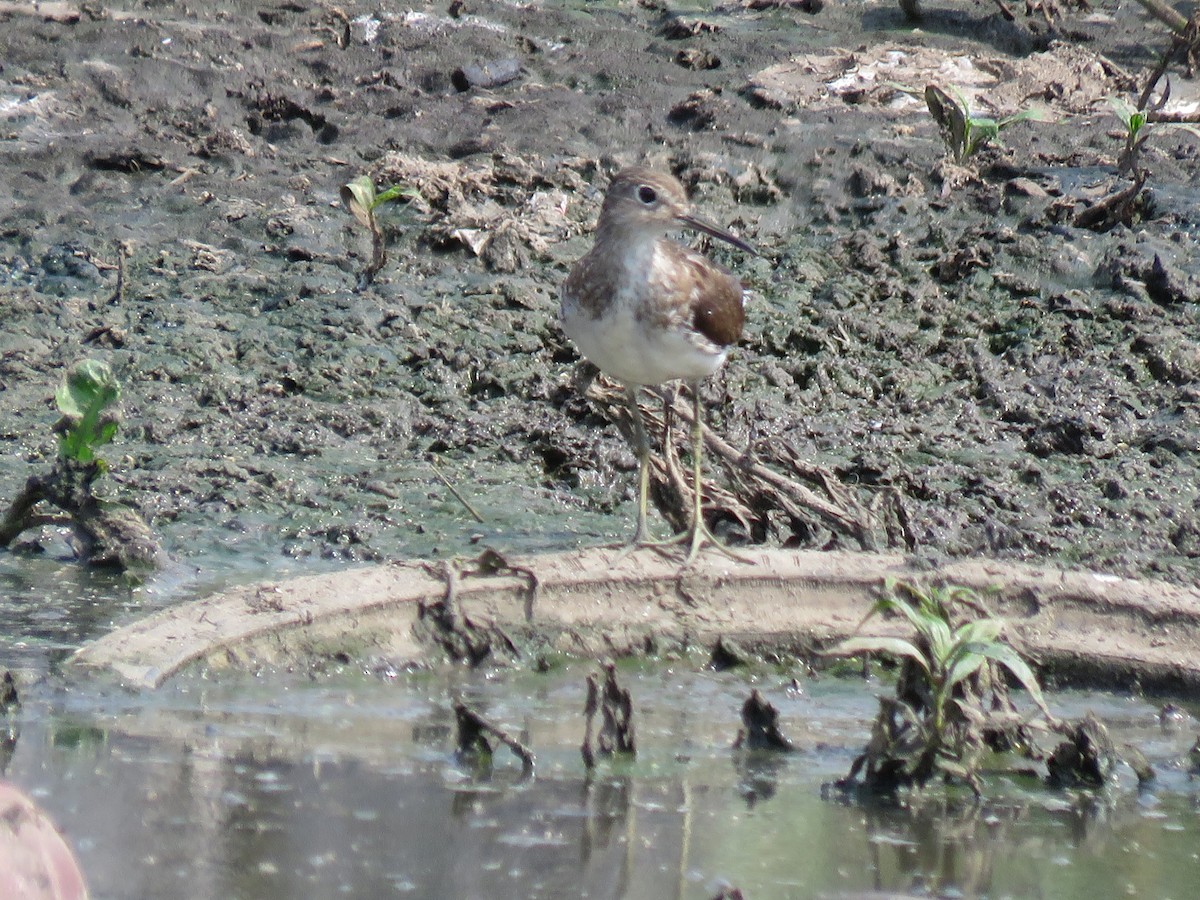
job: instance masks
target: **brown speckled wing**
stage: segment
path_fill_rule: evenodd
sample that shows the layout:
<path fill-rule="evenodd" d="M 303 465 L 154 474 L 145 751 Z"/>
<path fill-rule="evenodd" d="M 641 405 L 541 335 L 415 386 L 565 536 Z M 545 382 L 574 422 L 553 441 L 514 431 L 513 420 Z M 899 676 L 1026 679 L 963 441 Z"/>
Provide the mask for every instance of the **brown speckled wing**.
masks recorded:
<path fill-rule="evenodd" d="M 694 286 L 690 299 L 689 308 L 691 326 L 715 345 L 722 347 L 733 345 L 740 339 L 745 321 L 742 284 L 733 274 L 723 267 L 699 255 L 687 252 L 682 260 Z"/>

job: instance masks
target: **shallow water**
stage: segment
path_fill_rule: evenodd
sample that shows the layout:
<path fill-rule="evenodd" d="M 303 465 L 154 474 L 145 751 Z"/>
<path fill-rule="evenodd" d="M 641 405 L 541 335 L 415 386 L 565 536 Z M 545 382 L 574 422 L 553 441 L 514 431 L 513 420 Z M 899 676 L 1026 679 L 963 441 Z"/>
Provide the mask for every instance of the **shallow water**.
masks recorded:
<path fill-rule="evenodd" d="M 1056 712 L 1072 717 L 1092 708 L 1109 723 L 1117 739 L 1138 742 L 1161 774 L 1155 788 L 1141 792 L 1127 770 L 1118 786 L 1100 793 L 1046 792 L 1029 780 L 1000 775 L 987 779 L 988 801 L 976 807 L 965 797 L 903 808 L 849 806 L 821 800 L 821 784 L 845 773 L 873 712 L 872 688 L 856 680 L 820 679 L 789 692 L 787 676 L 761 672 L 755 677 L 699 671 L 692 660 L 623 671 L 636 703 L 640 753 L 634 762 L 602 765 L 589 784 L 579 754 L 586 665 L 574 663 L 541 676 L 522 672 L 371 675 L 345 671 L 312 678 L 277 673 L 269 677 L 188 675 L 159 693 L 134 695 L 97 684 L 84 691 L 49 681 L 29 692 L 7 776 L 39 798 L 75 846 L 96 897 L 420 896 L 425 897 L 709 897 L 726 881 L 752 897 L 860 896 L 869 890 L 945 896 L 1040 897 L 1097 896 L 1188 897 L 1200 877 L 1196 847 L 1198 790 L 1177 762 L 1191 744 L 1191 728 L 1163 732 L 1152 704 L 1108 695 L 1060 694 L 1051 700 Z M 451 703 L 460 696 L 536 751 L 536 776 L 525 782 L 516 759 L 501 749 L 491 773 L 474 772 L 454 762 Z M 786 731 L 801 749 L 791 756 L 748 759 L 730 751 L 741 701 L 754 686 L 779 707 Z"/>

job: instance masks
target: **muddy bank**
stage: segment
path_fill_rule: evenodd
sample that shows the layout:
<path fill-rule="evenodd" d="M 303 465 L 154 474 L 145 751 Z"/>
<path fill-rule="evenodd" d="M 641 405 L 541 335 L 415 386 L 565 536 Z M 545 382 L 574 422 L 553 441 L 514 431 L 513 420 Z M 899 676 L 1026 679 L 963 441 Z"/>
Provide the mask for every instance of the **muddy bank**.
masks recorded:
<path fill-rule="evenodd" d="M 614 551 L 594 551 L 506 560 L 488 551 L 473 561 L 439 564 L 396 564 L 236 589 L 161 612 L 86 645 L 74 658 L 76 665 L 114 670 L 127 684 L 154 688 L 185 667 L 309 670 L 336 663 L 394 671 L 448 659 L 536 667 L 541 659 L 558 655 L 623 656 L 709 650 L 720 640 L 770 658 L 807 658 L 854 631 L 869 609 L 884 577 L 941 580 L 979 590 L 993 613 L 1006 619 L 1014 644 L 1042 667 L 1043 674 L 1058 682 L 1179 692 L 1200 687 L 1200 590 L 1089 573 L 997 563 L 959 562 L 934 571 L 916 569 L 901 556 L 842 552 L 758 551 L 751 566 L 707 557 L 686 573 L 654 552 L 642 551 L 613 566 Z"/>
<path fill-rule="evenodd" d="M 218 574 L 234 558 L 310 560 L 312 565 L 471 553 L 479 536 L 516 553 L 567 548 L 626 532 L 636 464 L 622 438 L 572 382 L 577 356 L 555 325 L 557 284 L 584 249 L 608 173 L 642 160 L 678 173 L 705 212 L 764 248 L 765 259 L 746 261 L 713 249 L 752 289 L 747 341 L 707 391 L 711 422 L 734 447 L 779 449 L 827 469 L 861 509 L 892 497 L 906 527 L 884 532 L 891 546 L 937 561 L 985 556 L 1193 583 L 1200 569 L 1196 307 L 1196 145 L 1190 135 L 1162 130 L 1148 141 L 1149 193 L 1135 220 L 1102 232 L 1070 224 L 1113 186 L 1121 141 L 1105 97 L 1130 95 L 1166 41 L 1138 9 L 1102 2 L 1056 45 L 1036 22 L 1005 23 L 986 2 L 933 11 L 916 30 L 892 4 L 829 4 L 819 15 L 735 7 L 689 16 L 656 4 L 424 4 L 407 11 L 233 1 L 186 9 L 152 3 L 0 11 L 9 42 L 0 77 L 0 296 L 7 322 L 0 340 L 0 495 L 9 496 L 54 450 L 48 401 L 65 368 L 86 355 L 109 361 L 123 383 L 126 422 L 114 450 L 111 491 L 141 508 L 177 559 Z M 1036 102 L 1050 115 L 1005 131 L 1004 146 L 983 152 L 972 176 L 947 170 L 937 125 L 888 81 L 958 85 L 976 108 L 999 116 Z M 418 187 L 423 199 L 390 215 L 391 261 L 367 291 L 354 291 L 371 242 L 338 204 L 339 185 L 362 174 Z M 751 507 L 753 538 L 810 549 L 852 546 L 818 518 Z M 450 496 L 429 466 L 430 454 L 483 514 L 482 527 Z M 1175 74 L 1171 102 L 1186 109 L 1196 88 Z"/>

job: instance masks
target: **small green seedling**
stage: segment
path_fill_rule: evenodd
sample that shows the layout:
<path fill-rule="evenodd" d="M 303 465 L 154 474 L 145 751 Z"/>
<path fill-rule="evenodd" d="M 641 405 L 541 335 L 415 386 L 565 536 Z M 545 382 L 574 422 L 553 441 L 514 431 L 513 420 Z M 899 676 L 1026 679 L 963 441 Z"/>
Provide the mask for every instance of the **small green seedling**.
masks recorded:
<path fill-rule="evenodd" d="M 1141 150 L 1152 133 L 1168 128 L 1174 128 L 1184 130 L 1196 137 L 1200 137 L 1200 130 L 1188 123 L 1178 122 L 1152 122 L 1151 113 L 1157 113 L 1165 106 L 1170 94 L 1169 81 L 1166 88 L 1152 110 L 1136 109 L 1119 97 L 1111 97 L 1108 101 L 1114 113 L 1125 127 L 1125 145 L 1118 159 L 1118 174 L 1132 173 L 1136 176 L 1142 169 L 1140 162 Z"/>
<path fill-rule="evenodd" d="M 23 532 L 48 526 L 63 526 L 70 529 L 69 541 L 77 556 L 92 565 L 116 568 L 125 572 L 159 565 L 163 553 L 154 535 L 136 510 L 120 502 L 97 496 L 92 486 L 109 467 L 98 455 L 98 449 L 114 440 L 120 422 L 115 407 L 121 396 L 120 387 L 108 364 L 94 360 L 84 360 L 71 368 L 54 394 L 61 417 L 53 427 L 59 442 L 58 454 L 48 474 L 31 475 L 0 517 L 0 547 L 11 547 Z"/>
<path fill-rule="evenodd" d="M 101 472 L 107 468 L 106 463 L 96 455 L 98 448 L 112 441 L 118 429 L 118 418 L 109 410 L 120 400 L 120 388 L 109 366 L 105 363 L 94 360 L 85 360 L 74 366 L 66 376 L 55 394 L 56 405 L 63 417 L 57 428 L 59 435 L 59 455 L 63 460 L 83 464 L 95 463 Z"/>
<path fill-rule="evenodd" d="M 340 194 L 343 203 L 356 220 L 370 231 L 372 239 L 372 257 L 359 282 L 360 289 L 371 283 L 387 261 L 385 236 L 375 211 L 384 204 L 404 198 L 411 202 L 419 197 L 419 192 L 413 187 L 396 185 L 378 194 L 370 177 L 363 175 L 342 186 Z"/>
<path fill-rule="evenodd" d="M 828 651 L 833 656 L 884 655 L 903 665 L 894 698 L 880 698 L 881 708 L 868 749 L 856 760 L 848 781 L 866 764 L 868 784 L 888 791 L 902 785 L 920 786 L 936 775 L 963 779 L 978 793 L 977 758 L 986 742 L 992 711 L 1008 705 L 1006 687 L 997 666 L 1007 670 L 1028 692 L 1041 712 L 1050 717 L 1035 675 L 1027 663 L 1001 638 L 1004 622 L 986 615 L 973 591 L 960 587 L 924 589 L 904 582 L 890 582 L 862 623 L 879 614 L 899 614 L 916 631 L 911 639 L 889 636 L 853 636 Z"/>
<path fill-rule="evenodd" d="M 1118 159 L 1118 173 L 1123 174 L 1129 172 L 1137 173 L 1140 169 L 1139 162 L 1141 149 L 1149 136 L 1148 115 L 1144 110 L 1133 108 L 1121 98 L 1111 96 L 1109 103 L 1114 113 L 1125 127 L 1125 145 Z"/>
<path fill-rule="evenodd" d="M 972 115 L 966 97 L 956 88 L 951 87 L 952 95 L 936 85 L 927 85 L 923 95 L 928 109 L 941 130 L 948 149 L 956 163 L 963 164 L 986 144 L 999 141 L 1001 131 L 1018 122 L 1028 120 L 1045 121 L 1045 112 L 1036 108 L 1029 108 L 999 119 Z"/>

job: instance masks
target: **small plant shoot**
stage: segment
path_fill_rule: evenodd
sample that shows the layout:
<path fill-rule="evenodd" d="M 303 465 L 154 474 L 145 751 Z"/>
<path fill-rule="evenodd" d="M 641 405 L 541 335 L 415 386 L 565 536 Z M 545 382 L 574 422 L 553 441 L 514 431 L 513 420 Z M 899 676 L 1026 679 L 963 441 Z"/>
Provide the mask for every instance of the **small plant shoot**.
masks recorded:
<path fill-rule="evenodd" d="M 66 375 L 54 395 L 61 418 L 54 426 L 60 450 L 49 473 L 31 476 L 0 518 L 0 547 L 11 547 L 22 533 L 48 526 L 68 529 L 68 541 L 77 556 L 92 565 L 114 568 L 125 572 L 157 566 L 162 552 L 154 535 L 136 510 L 118 501 L 100 498 L 94 491 L 94 484 L 108 469 L 107 463 L 98 457 L 98 449 L 113 440 L 120 424 L 116 408 L 122 390 L 108 364 L 94 360 L 85 360 L 75 365 Z"/>
<path fill-rule="evenodd" d="M 1027 120 L 1045 121 L 1046 115 L 1041 109 L 1029 108 L 999 119 L 974 115 L 964 95 L 956 88 L 950 87 L 952 94 L 933 84 L 926 86 L 923 96 L 931 115 L 939 126 L 948 149 L 955 162 L 961 164 L 965 163 L 981 148 L 990 143 L 998 143 L 1001 131 L 1015 123 Z"/>
<path fill-rule="evenodd" d="M 915 630 L 912 638 L 885 636 L 854 636 L 830 650 L 832 656 L 881 655 L 901 664 L 895 697 L 880 698 L 881 708 L 867 748 L 856 760 L 843 787 L 865 769 L 866 787 L 884 793 L 908 786 L 920 787 L 936 776 L 964 781 L 979 795 L 978 760 L 986 748 L 1007 749 L 1028 744 L 1024 731 L 1026 724 L 1009 698 L 1002 668 L 1024 687 L 1047 722 L 1052 720 L 1033 670 L 1002 637 L 1004 621 L 990 617 L 973 591 L 960 587 L 923 589 L 904 582 L 890 582 L 861 625 L 877 615 L 899 615 Z"/>
<path fill-rule="evenodd" d="M 403 198 L 411 202 L 419 197 L 418 191 L 410 186 L 397 185 L 377 193 L 371 177 L 363 175 L 342 186 L 340 192 L 342 202 L 358 222 L 369 231 L 372 238 L 372 257 L 362 275 L 358 286 L 360 290 L 371 283 L 386 263 L 386 238 L 375 211 L 383 205 Z"/>
<path fill-rule="evenodd" d="M 1200 129 L 1186 122 L 1154 121 L 1152 116 L 1161 112 L 1170 97 L 1170 81 L 1151 110 L 1135 108 L 1120 97 L 1110 97 L 1108 103 L 1124 127 L 1124 147 L 1118 159 L 1118 174 L 1131 173 L 1136 177 L 1145 173 L 1141 162 L 1141 152 L 1152 133 L 1171 128 L 1183 130 L 1196 137 L 1200 137 Z"/>
<path fill-rule="evenodd" d="M 55 393 L 55 403 L 63 418 L 57 427 L 59 432 L 59 455 L 62 459 L 83 464 L 95 462 L 102 472 L 107 465 L 97 455 L 98 448 L 112 441 L 118 429 L 118 420 L 111 408 L 120 400 L 120 387 L 107 363 L 94 360 L 84 360 L 71 369 Z"/>

